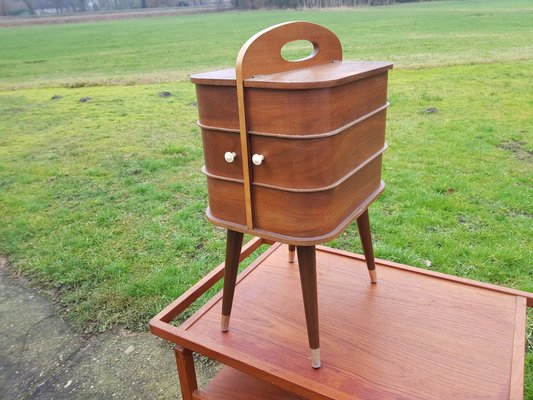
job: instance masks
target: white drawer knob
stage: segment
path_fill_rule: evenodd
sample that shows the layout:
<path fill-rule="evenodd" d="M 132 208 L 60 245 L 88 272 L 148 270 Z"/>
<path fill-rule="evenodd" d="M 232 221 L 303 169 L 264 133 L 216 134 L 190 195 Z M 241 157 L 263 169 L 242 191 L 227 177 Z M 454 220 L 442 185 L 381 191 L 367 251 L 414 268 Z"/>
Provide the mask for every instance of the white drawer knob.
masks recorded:
<path fill-rule="evenodd" d="M 236 156 L 237 156 L 235 152 L 226 152 L 224 155 L 225 161 L 229 163 L 231 163 L 235 160 Z"/>
<path fill-rule="evenodd" d="M 257 165 L 257 166 L 261 165 L 264 159 L 264 156 L 259 154 L 255 154 L 252 156 L 252 160 L 253 164 Z"/>

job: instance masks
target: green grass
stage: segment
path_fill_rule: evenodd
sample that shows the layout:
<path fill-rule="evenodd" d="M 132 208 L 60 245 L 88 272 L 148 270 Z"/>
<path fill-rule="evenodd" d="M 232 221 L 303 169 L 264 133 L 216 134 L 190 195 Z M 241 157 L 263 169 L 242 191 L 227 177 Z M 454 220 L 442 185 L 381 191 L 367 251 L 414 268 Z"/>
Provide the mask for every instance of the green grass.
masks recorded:
<path fill-rule="evenodd" d="M 203 162 L 193 85 L 183 79 L 191 72 L 232 65 L 239 47 L 251 34 L 271 24 L 296 18 L 320 22 L 339 34 L 348 59 L 385 59 L 396 63 L 390 79 L 387 141 L 390 146 L 384 160 L 385 193 L 371 208 L 376 256 L 420 267 L 448 273 L 533 292 L 532 243 L 532 159 L 533 53 L 532 4 L 528 1 L 471 1 L 421 3 L 343 11 L 294 12 L 270 11 L 215 14 L 109 22 L 0 29 L 0 173 L 0 252 L 7 255 L 15 268 L 31 278 L 38 285 L 52 289 L 74 323 L 84 331 L 102 331 L 118 323 L 134 329 L 145 329 L 147 320 L 223 259 L 225 232 L 206 223 L 203 213 L 207 202 L 206 182 L 199 170 Z M 526 399 L 533 399 L 532 327 L 530 317 L 529 351 L 526 357 Z M 331 244 L 344 249 L 360 251 L 354 226 Z M 159 98 L 160 91 L 171 91 L 173 97 Z M 81 97 L 91 97 L 87 103 L 78 102 Z"/>
<path fill-rule="evenodd" d="M 237 51 L 247 38 L 259 30 L 276 23 L 291 20 L 307 20 L 323 24 L 334 31 L 342 41 L 346 59 L 393 60 L 397 68 L 415 68 L 447 65 L 526 60 L 533 54 L 532 8 L 529 0 L 471 0 L 467 1 L 444 1 L 420 4 L 411 3 L 388 7 L 361 8 L 356 11 L 280 11 L 246 12 L 125 20 L 109 22 L 41 26 L 0 29 L 0 84 L 5 87 L 41 84 L 62 84 L 81 85 L 103 83 L 148 83 L 183 79 L 190 72 L 234 64 Z"/>

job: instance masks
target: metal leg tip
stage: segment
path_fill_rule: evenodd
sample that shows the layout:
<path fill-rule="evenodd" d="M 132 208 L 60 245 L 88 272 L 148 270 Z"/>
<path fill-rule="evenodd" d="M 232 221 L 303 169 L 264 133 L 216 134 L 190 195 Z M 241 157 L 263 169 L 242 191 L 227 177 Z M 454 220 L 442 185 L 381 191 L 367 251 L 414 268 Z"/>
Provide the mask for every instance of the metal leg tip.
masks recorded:
<path fill-rule="evenodd" d="M 221 315 L 221 329 L 223 332 L 227 332 L 229 328 L 229 326 L 230 316 Z"/>
<path fill-rule="evenodd" d="M 376 270 L 374 269 L 372 270 L 367 270 L 369 271 L 369 275 L 370 277 L 371 283 L 377 283 L 377 277 Z"/>
<path fill-rule="evenodd" d="M 321 366 L 320 352 L 320 348 L 316 348 L 318 349 L 311 349 L 311 355 L 312 367 L 316 369 L 320 368 Z"/>

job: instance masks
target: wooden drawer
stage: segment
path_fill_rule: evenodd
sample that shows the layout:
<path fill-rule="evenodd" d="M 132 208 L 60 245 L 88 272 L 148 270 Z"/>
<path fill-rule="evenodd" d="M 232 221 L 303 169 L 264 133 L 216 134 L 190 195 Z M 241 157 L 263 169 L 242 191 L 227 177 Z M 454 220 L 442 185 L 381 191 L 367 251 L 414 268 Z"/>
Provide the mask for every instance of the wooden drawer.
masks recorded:
<path fill-rule="evenodd" d="M 221 128 L 239 129 L 239 125 L 237 101 L 237 97 L 235 85 L 230 86 L 220 85 L 196 85 L 197 101 L 199 117 L 200 123 L 209 126 Z"/>
<path fill-rule="evenodd" d="M 290 241 L 296 238 L 304 238 L 321 241 L 320 237 L 334 235 L 352 221 L 352 215 L 359 213 L 367 207 L 384 189 L 384 183 L 380 180 L 383 155 L 379 154 L 338 185 L 326 190 L 312 191 L 288 191 L 269 188 L 253 185 L 252 196 L 255 226 L 256 231 L 275 232 L 279 239 Z M 215 222 L 223 221 L 237 225 L 245 226 L 245 207 L 243 183 L 235 180 L 223 179 L 207 174 L 209 198 L 208 217 Z"/>
<path fill-rule="evenodd" d="M 244 189 L 243 182 L 234 181 L 222 179 L 207 175 L 207 179 L 209 200 L 209 208 L 211 216 L 222 221 L 226 221 L 233 224 L 244 226 L 246 225 L 245 206 Z"/>
<path fill-rule="evenodd" d="M 340 128 L 365 115 L 372 112 L 386 104 L 387 82 L 387 71 L 375 75 L 339 86 L 333 87 L 309 89 L 291 89 L 287 90 L 258 88 L 253 87 L 248 89 L 246 103 L 248 127 L 250 133 L 266 133 L 290 135 L 311 135 L 330 132 Z M 236 88 L 229 78 L 224 84 L 229 86 L 199 84 L 196 86 L 198 103 L 199 121 L 203 127 L 239 129 Z"/>
<path fill-rule="evenodd" d="M 354 125 L 314 138 L 281 137 L 277 135 L 252 135 L 251 142 L 252 153 L 262 154 L 266 160 L 259 166 L 253 166 L 252 178 L 254 183 L 292 189 L 320 188 L 332 185 L 375 154 L 384 150 L 385 144 L 384 139 L 385 131 L 386 109 L 382 110 Z M 242 167 L 242 156 L 238 132 L 225 131 L 202 128 L 202 136 L 204 149 L 205 167 L 207 172 L 218 176 L 243 180 Z M 227 162 L 224 157 L 226 152 L 236 153 L 234 162 Z"/>
<path fill-rule="evenodd" d="M 285 90 L 277 89 L 250 88 L 247 92 L 247 100 L 246 104 L 248 128 L 251 133 L 260 132 L 291 135 L 311 135 L 330 132 L 340 128 L 386 104 L 387 82 L 387 72 L 376 75 L 339 86 L 326 88 Z"/>
<path fill-rule="evenodd" d="M 243 180 L 242 163 L 242 157 L 239 132 L 224 131 L 202 128 L 202 137 L 204 152 L 205 167 L 206 171 L 212 174 L 229 178 L 239 179 Z M 225 160 L 225 152 L 235 153 L 235 159 L 232 163 Z"/>
<path fill-rule="evenodd" d="M 350 215 L 357 211 L 367 199 L 376 197 L 383 189 L 384 185 L 381 181 L 381 154 L 338 186 L 324 191 L 308 192 L 296 192 L 282 191 L 254 186 L 252 199 L 255 211 L 254 218 L 256 229 L 273 232 L 290 237 L 301 237 L 305 238 L 327 236 L 340 226 L 345 226 L 350 222 L 342 223 L 349 218 L 351 222 Z"/>
<path fill-rule="evenodd" d="M 265 156 L 262 165 L 252 167 L 253 183 L 291 189 L 316 189 L 333 185 L 371 157 L 385 148 L 385 129 L 386 109 L 379 112 L 357 124 L 330 135 L 318 137 L 313 139 L 299 139 L 281 138 L 274 136 L 264 136 L 252 135 L 251 144 L 252 152 Z"/>

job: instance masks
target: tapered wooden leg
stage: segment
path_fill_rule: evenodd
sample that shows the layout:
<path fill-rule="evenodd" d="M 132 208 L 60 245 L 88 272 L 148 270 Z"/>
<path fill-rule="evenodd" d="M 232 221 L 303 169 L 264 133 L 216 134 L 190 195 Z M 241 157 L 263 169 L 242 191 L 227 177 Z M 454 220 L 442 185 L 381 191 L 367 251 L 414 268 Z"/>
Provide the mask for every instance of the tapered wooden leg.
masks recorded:
<path fill-rule="evenodd" d="M 176 361 L 180 383 L 183 400 L 193 400 L 193 393 L 198 389 L 194 363 L 191 351 L 176 345 L 174 351 L 175 351 Z"/>
<path fill-rule="evenodd" d="M 295 258 L 295 254 L 296 246 L 294 245 L 289 245 L 289 250 L 288 259 L 290 263 L 293 263 Z"/>
<path fill-rule="evenodd" d="M 306 320 L 307 330 L 313 368 L 318 368 L 321 366 L 320 355 L 319 330 L 318 307 L 317 285 L 316 262 L 316 255 L 315 246 L 297 246 L 297 252 L 301 283 Z"/>
<path fill-rule="evenodd" d="M 377 277 L 373 250 L 371 234 L 368 210 L 367 208 L 357 219 L 357 224 L 360 237 L 365 257 L 370 278 L 372 283 L 377 283 Z"/>
<path fill-rule="evenodd" d="M 228 331 L 233 300 L 241 250 L 243 239 L 243 233 L 230 230 L 227 231 L 226 254 L 224 273 L 224 282 L 222 306 L 221 327 L 222 331 Z"/>

